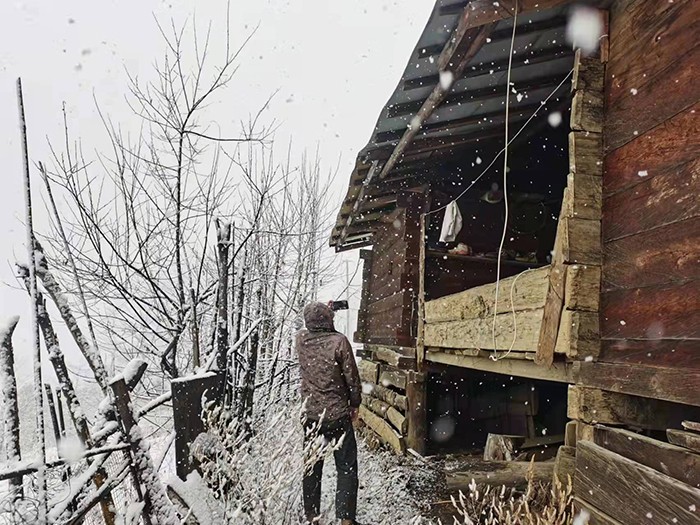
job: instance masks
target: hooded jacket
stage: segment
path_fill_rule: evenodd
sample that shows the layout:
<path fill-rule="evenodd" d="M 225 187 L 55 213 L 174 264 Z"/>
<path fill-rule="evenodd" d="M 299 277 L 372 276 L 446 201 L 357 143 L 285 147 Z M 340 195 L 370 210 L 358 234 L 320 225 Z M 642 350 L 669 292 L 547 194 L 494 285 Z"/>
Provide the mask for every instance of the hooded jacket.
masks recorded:
<path fill-rule="evenodd" d="M 345 336 L 335 331 L 333 323 L 333 311 L 324 303 L 311 303 L 304 308 L 305 329 L 300 330 L 296 337 L 296 349 L 300 365 L 301 385 L 301 394 L 306 403 L 306 418 L 314 420 L 335 421 L 349 416 L 351 408 L 359 408 L 361 401 L 361 384 L 351 345 Z"/>

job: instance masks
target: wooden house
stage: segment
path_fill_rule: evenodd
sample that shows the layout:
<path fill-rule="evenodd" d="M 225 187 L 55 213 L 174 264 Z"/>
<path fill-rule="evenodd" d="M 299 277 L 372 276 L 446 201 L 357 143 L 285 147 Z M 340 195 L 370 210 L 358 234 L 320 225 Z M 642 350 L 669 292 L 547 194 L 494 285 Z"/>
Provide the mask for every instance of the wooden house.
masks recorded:
<path fill-rule="evenodd" d="M 330 241 L 337 251 L 360 248 L 364 266 L 361 310 L 355 340 L 364 344 L 360 375 L 375 388 L 364 399 L 361 416 L 369 428 L 400 453 L 409 447 L 423 454 L 483 447 L 488 435 L 567 435 L 561 454 L 576 455 L 575 495 L 578 506 L 588 508 L 597 523 L 699 523 L 700 453 L 699 437 L 680 430 L 682 422 L 700 418 L 700 229 L 698 187 L 700 65 L 700 3 L 689 0 L 612 0 L 593 2 L 577 15 L 602 28 L 597 49 L 587 55 L 567 41 L 567 26 L 575 4 L 561 0 L 438 0 L 394 93 L 384 107 L 367 146 L 359 154 Z M 463 226 L 452 243 L 439 242 L 446 206 L 454 201 L 460 211 Z M 644 495 L 650 510 L 630 503 Z M 507 170 L 503 177 L 507 122 Z"/>

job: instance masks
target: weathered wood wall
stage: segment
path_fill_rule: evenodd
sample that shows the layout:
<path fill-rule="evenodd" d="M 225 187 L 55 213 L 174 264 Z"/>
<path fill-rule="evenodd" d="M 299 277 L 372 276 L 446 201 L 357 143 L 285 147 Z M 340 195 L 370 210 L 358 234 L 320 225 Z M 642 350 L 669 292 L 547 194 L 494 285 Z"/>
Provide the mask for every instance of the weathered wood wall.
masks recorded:
<path fill-rule="evenodd" d="M 598 363 L 582 363 L 582 382 L 599 388 L 700 406 L 700 200 L 698 194 L 700 127 L 696 112 L 700 109 L 700 46 L 697 36 L 700 32 L 700 2 L 689 0 L 670 2 L 639 0 L 615 2 L 610 13 L 610 57 L 606 68 L 602 239 L 603 243 L 603 267 L 601 305 L 601 325 L 602 347 Z"/>
<path fill-rule="evenodd" d="M 411 346 L 415 345 L 416 327 L 416 300 L 418 288 L 419 214 L 423 200 L 423 195 L 416 192 L 406 192 L 398 197 L 397 209 L 387 217 L 374 235 L 372 255 L 364 259 L 363 286 L 363 294 L 358 323 L 357 342 L 400 346 Z"/>

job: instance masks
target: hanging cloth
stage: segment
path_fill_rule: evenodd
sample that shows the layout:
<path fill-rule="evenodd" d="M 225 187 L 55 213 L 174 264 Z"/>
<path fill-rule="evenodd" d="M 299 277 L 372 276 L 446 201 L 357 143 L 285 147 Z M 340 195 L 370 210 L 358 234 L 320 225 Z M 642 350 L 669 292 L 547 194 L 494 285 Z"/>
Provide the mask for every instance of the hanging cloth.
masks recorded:
<path fill-rule="evenodd" d="M 462 225 L 462 216 L 456 201 L 452 201 L 446 207 L 441 230 L 439 242 L 453 242 L 456 238 L 457 234 L 461 231 Z"/>

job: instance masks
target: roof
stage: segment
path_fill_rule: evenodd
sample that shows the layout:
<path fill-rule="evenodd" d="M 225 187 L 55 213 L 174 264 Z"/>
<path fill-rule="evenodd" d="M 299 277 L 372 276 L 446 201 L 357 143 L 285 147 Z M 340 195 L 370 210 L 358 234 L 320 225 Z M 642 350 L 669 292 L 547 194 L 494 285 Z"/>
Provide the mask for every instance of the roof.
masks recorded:
<path fill-rule="evenodd" d="M 371 243 L 371 235 L 383 215 L 395 207 L 396 193 L 417 183 L 417 167 L 430 165 L 490 141 L 503 144 L 505 93 L 513 24 L 512 11 L 508 11 L 509 0 L 498 2 L 479 0 L 438 0 L 395 90 L 382 110 L 368 143 L 359 153 L 349 183 L 348 191 L 331 234 L 330 244 L 339 251 Z M 521 10 L 518 14 L 511 73 L 510 125 L 517 129 L 567 76 L 573 67 L 574 51 L 565 41 L 567 7 L 557 0 L 542 0 L 537 4 L 528 0 L 520 0 Z M 560 86 L 560 93 L 566 93 L 570 86 L 566 82 Z M 536 5 L 555 5 L 549 9 L 537 10 Z"/>

